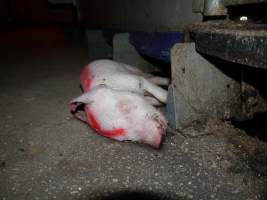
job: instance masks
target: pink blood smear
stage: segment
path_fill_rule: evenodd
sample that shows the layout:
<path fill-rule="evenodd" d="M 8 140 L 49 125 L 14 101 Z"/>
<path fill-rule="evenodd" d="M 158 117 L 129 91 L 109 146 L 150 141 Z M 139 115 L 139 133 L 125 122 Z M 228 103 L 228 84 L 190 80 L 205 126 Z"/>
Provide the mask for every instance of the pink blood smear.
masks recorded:
<path fill-rule="evenodd" d="M 89 91 L 91 88 L 92 78 L 92 74 L 91 74 L 89 69 L 87 68 L 89 67 L 84 67 L 86 68 L 83 68 L 80 74 L 80 79 L 82 86 L 84 90 L 85 91 Z"/>
<path fill-rule="evenodd" d="M 113 129 L 115 130 L 110 130 L 102 129 L 99 123 L 93 113 L 90 109 L 88 105 L 87 107 L 86 105 L 85 110 L 87 114 L 87 118 L 88 122 L 91 126 L 93 128 L 100 134 L 106 137 L 115 138 L 119 136 L 126 136 L 127 134 L 125 130 L 126 129 L 121 128 Z"/>
<path fill-rule="evenodd" d="M 108 130 L 102 129 L 99 123 L 93 113 L 90 109 L 89 106 L 85 106 L 85 111 L 87 114 L 87 120 L 88 122 L 91 126 L 93 128 L 100 134 L 106 137 L 115 138 L 119 136 L 126 136 L 127 134 L 124 128 L 119 128 L 112 130 Z M 86 67 L 81 71 L 80 76 L 80 80 L 83 88 L 85 92 L 90 90 L 93 78 L 91 73 L 88 67 Z"/>

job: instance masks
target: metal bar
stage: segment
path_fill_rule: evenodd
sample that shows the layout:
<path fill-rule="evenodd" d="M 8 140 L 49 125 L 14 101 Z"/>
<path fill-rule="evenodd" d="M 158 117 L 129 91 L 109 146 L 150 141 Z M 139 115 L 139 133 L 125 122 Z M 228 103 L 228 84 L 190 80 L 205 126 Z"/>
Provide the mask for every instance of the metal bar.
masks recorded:
<path fill-rule="evenodd" d="M 267 0 L 224 0 L 224 5 L 227 6 L 241 5 L 245 4 L 249 4 L 262 3 L 267 2 Z"/>
<path fill-rule="evenodd" d="M 224 6 L 223 0 L 205 0 L 204 11 L 204 15 L 207 16 L 222 16 L 227 14 L 226 10 Z"/>
<path fill-rule="evenodd" d="M 237 63 L 260 68 L 267 69 L 267 32 L 266 28 L 258 27 L 249 27 L 245 25 L 239 24 L 232 24 L 229 22 L 220 24 L 212 23 L 206 23 L 198 24 L 190 30 L 193 32 L 194 39 L 196 43 L 196 49 L 201 52 L 210 55 L 218 57 L 225 60 Z"/>

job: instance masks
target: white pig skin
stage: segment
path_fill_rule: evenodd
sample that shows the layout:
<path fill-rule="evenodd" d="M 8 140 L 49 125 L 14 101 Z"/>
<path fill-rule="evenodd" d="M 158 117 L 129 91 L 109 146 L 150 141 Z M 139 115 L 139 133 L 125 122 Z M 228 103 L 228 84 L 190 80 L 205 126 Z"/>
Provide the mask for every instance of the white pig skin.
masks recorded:
<path fill-rule="evenodd" d="M 166 104 L 167 95 L 167 91 L 157 85 L 168 85 L 170 79 L 159 77 L 155 77 L 149 74 L 144 73 L 138 69 L 129 65 L 128 65 L 110 60 L 98 60 L 88 64 L 81 72 L 80 77 L 82 86 L 85 91 L 88 91 L 97 86 L 101 85 L 105 85 L 110 88 L 118 90 L 129 91 L 138 93 L 143 95 L 146 94 L 156 99 L 154 102 L 158 101 Z"/>

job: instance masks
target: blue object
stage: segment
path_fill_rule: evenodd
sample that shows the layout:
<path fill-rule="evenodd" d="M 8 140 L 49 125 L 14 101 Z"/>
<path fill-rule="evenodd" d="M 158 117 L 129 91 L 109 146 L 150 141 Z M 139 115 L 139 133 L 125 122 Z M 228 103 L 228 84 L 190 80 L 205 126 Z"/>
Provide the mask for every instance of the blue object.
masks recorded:
<path fill-rule="evenodd" d="M 138 52 L 144 55 L 161 60 L 166 62 L 170 62 L 170 51 L 172 47 L 175 43 L 183 43 L 184 41 L 184 34 L 180 32 L 131 32 L 130 35 L 130 43 L 134 45 Z"/>

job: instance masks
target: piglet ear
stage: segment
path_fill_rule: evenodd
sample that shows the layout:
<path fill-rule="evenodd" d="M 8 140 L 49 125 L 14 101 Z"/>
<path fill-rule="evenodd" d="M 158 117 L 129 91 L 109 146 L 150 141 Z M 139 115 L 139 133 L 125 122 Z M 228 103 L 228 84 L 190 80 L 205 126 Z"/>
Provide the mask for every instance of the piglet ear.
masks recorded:
<path fill-rule="evenodd" d="M 70 111 L 75 117 L 84 122 L 87 122 L 86 113 L 85 115 L 84 105 L 86 104 L 79 102 L 73 102 L 71 103 L 70 104 Z"/>
<path fill-rule="evenodd" d="M 74 99 L 69 103 L 69 107 L 70 111 L 75 117 L 84 122 L 87 122 L 87 119 L 84 107 L 93 103 L 93 102 L 90 98 L 90 94 L 88 91 L 80 96 Z"/>

